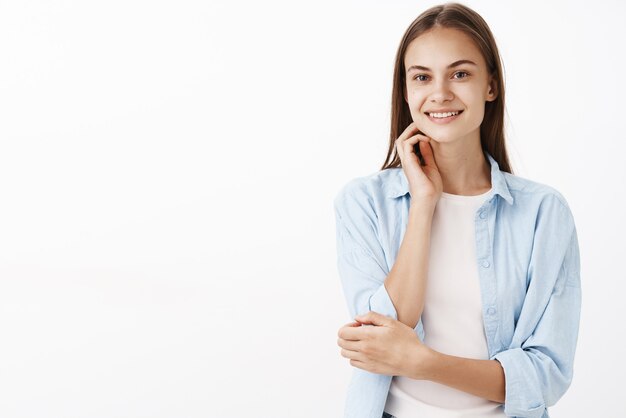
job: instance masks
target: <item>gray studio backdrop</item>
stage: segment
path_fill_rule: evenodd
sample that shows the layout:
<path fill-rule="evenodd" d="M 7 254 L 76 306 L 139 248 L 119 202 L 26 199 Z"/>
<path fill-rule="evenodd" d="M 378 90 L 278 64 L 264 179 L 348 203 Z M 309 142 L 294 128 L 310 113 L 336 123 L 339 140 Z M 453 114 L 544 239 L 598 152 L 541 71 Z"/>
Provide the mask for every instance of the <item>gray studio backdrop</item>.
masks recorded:
<path fill-rule="evenodd" d="M 376 171 L 384 160 L 388 138 L 390 93 L 394 54 L 405 29 L 419 13 L 438 2 L 406 1 L 141 1 L 0 1 L 0 336 L 0 416 L 8 418 L 341 417 L 351 367 L 336 344 L 338 328 L 350 321 L 337 274 L 332 199 L 347 180 Z M 551 412 L 552 417 L 615 417 L 622 408 L 622 376 L 626 374 L 622 312 L 626 275 L 623 268 L 625 224 L 624 47 L 623 3 L 616 1 L 578 2 L 519 2 L 467 1 L 491 25 L 505 63 L 508 145 L 516 174 L 553 186 L 563 193 L 573 210 L 580 240 L 583 295 L 582 316 L 573 385 Z"/>

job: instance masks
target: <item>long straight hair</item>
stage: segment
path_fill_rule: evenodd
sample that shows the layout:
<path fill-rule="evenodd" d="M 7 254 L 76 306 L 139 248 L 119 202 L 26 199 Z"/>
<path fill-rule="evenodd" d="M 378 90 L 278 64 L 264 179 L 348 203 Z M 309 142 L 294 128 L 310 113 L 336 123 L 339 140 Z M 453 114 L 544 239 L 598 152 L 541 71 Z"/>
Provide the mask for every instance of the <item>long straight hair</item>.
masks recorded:
<path fill-rule="evenodd" d="M 404 63 L 404 58 L 408 45 L 415 39 L 429 30 L 438 27 L 456 29 L 463 32 L 471 38 L 483 55 L 489 72 L 495 78 L 497 95 L 495 100 L 485 103 L 484 118 L 480 126 L 480 137 L 482 149 L 486 151 L 497 161 L 500 170 L 513 174 L 510 164 L 505 144 L 504 120 L 505 102 L 504 80 L 501 59 L 493 34 L 484 19 L 475 11 L 460 3 L 446 3 L 429 8 L 418 16 L 411 24 L 405 32 L 399 46 L 396 56 L 393 79 L 391 111 L 391 122 L 389 144 L 387 156 L 381 170 L 401 167 L 401 161 L 395 150 L 395 141 L 399 136 L 413 121 L 407 104 L 404 97 L 404 90 L 406 86 L 406 71 Z"/>

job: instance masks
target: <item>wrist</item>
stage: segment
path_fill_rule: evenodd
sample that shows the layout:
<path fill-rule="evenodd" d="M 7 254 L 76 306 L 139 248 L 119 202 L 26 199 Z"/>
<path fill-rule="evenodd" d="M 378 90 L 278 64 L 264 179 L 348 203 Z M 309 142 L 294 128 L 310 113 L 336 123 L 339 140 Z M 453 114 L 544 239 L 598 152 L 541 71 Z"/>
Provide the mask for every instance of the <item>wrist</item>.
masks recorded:
<path fill-rule="evenodd" d="M 409 216 L 414 214 L 423 218 L 424 214 L 433 215 L 436 206 L 436 202 L 428 199 L 411 199 L 409 210 Z"/>
<path fill-rule="evenodd" d="M 417 380 L 433 380 L 433 376 L 436 375 L 438 366 L 442 358 L 443 354 L 423 344 L 422 343 L 420 349 L 415 351 L 416 355 L 413 357 L 411 371 L 412 373 L 410 377 Z"/>

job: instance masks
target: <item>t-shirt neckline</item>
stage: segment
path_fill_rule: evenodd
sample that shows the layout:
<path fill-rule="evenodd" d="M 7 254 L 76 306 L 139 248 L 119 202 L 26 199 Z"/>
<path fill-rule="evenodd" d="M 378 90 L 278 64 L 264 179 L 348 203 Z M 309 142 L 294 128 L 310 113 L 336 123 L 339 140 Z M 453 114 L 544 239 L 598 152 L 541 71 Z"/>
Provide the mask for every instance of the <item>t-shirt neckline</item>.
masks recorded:
<path fill-rule="evenodd" d="M 471 202 L 476 200 L 480 200 L 484 198 L 492 192 L 493 188 L 488 189 L 490 190 L 478 195 L 461 195 L 453 194 L 442 192 L 441 198 L 443 199 L 457 201 Z"/>

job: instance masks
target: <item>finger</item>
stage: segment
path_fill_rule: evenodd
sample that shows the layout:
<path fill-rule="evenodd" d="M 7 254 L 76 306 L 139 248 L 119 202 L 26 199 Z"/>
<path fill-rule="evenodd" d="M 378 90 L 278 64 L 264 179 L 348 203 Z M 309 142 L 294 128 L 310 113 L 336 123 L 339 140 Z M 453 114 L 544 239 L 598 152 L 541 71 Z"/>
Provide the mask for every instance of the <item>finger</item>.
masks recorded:
<path fill-rule="evenodd" d="M 356 341 L 346 340 L 342 338 L 338 338 L 337 343 L 338 346 L 347 350 L 355 351 L 356 352 L 360 351 L 359 349 L 360 345 L 358 341 Z"/>
<path fill-rule="evenodd" d="M 403 152 L 406 154 L 408 152 L 413 152 L 413 146 L 419 142 L 426 142 L 426 140 L 417 135 L 415 135 L 408 139 L 402 143 Z"/>
<path fill-rule="evenodd" d="M 399 137 L 395 142 L 396 153 L 397 153 L 400 159 L 400 161 L 403 161 L 404 157 L 404 153 L 402 149 L 403 140 Z"/>
<path fill-rule="evenodd" d="M 404 141 L 405 143 L 408 142 L 415 143 L 419 141 L 430 142 L 431 138 L 423 134 L 419 134 L 419 133 L 408 138 Z"/>
<path fill-rule="evenodd" d="M 416 123 L 415 122 L 411 122 L 398 137 L 402 142 L 419 130 Z"/>
<path fill-rule="evenodd" d="M 402 143 L 403 153 L 405 155 L 407 155 L 407 152 L 414 152 L 414 150 L 413 146 L 419 142 L 429 142 L 430 138 L 424 135 L 420 134 L 417 134 L 407 139 Z"/>
<path fill-rule="evenodd" d="M 355 334 L 350 334 L 350 329 L 358 328 L 362 325 L 357 321 L 353 322 L 351 322 L 341 327 L 338 331 L 337 335 L 339 338 L 346 339 L 346 335 L 353 335 Z"/>
<path fill-rule="evenodd" d="M 357 351 L 350 350 L 348 349 L 343 348 L 339 351 L 342 357 L 354 360 L 362 360 L 362 354 Z"/>
<path fill-rule="evenodd" d="M 364 326 L 360 326 L 360 323 L 359 326 L 349 327 L 343 327 L 340 331 L 338 336 L 342 339 L 349 341 L 359 341 L 363 339 L 364 335 L 363 333 L 368 327 Z"/>
<path fill-rule="evenodd" d="M 407 138 L 399 137 L 396 141 L 397 148 L 398 147 L 404 146 L 404 144 L 408 142 L 415 143 L 419 140 L 430 140 L 430 138 L 422 134 L 418 133 L 412 132 L 411 136 L 405 137 Z"/>
<path fill-rule="evenodd" d="M 356 367 L 360 369 L 367 370 L 366 365 L 366 363 L 358 360 L 356 359 L 351 359 L 350 361 L 350 365 L 354 367 Z"/>
<path fill-rule="evenodd" d="M 409 138 L 413 136 L 419 129 L 416 124 L 417 123 L 413 122 L 408 125 L 395 141 L 396 151 L 401 161 L 403 160 L 405 154 L 401 147 L 404 142 Z"/>
<path fill-rule="evenodd" d="M 341 330 L 348 327 L 357 327 L 361 325 L 358 321 L 355 321 L 347 323 L 340 328 L 338 332 L 338 335 L 341 334 L 342 331 Z"/>
<path fill-rule="evenodd" d="M 423 136 L 418 134 L 404 141 L 403 146 L 403 153 L 406 155 L 410 154 L 408 153 L 416 154 L 415 150 L 414 149 L 414 145 L 419 142 L 426 142 L 429 140 L 428 137 Z M 417 155 L 414 156 L 417 158 Z"/>

